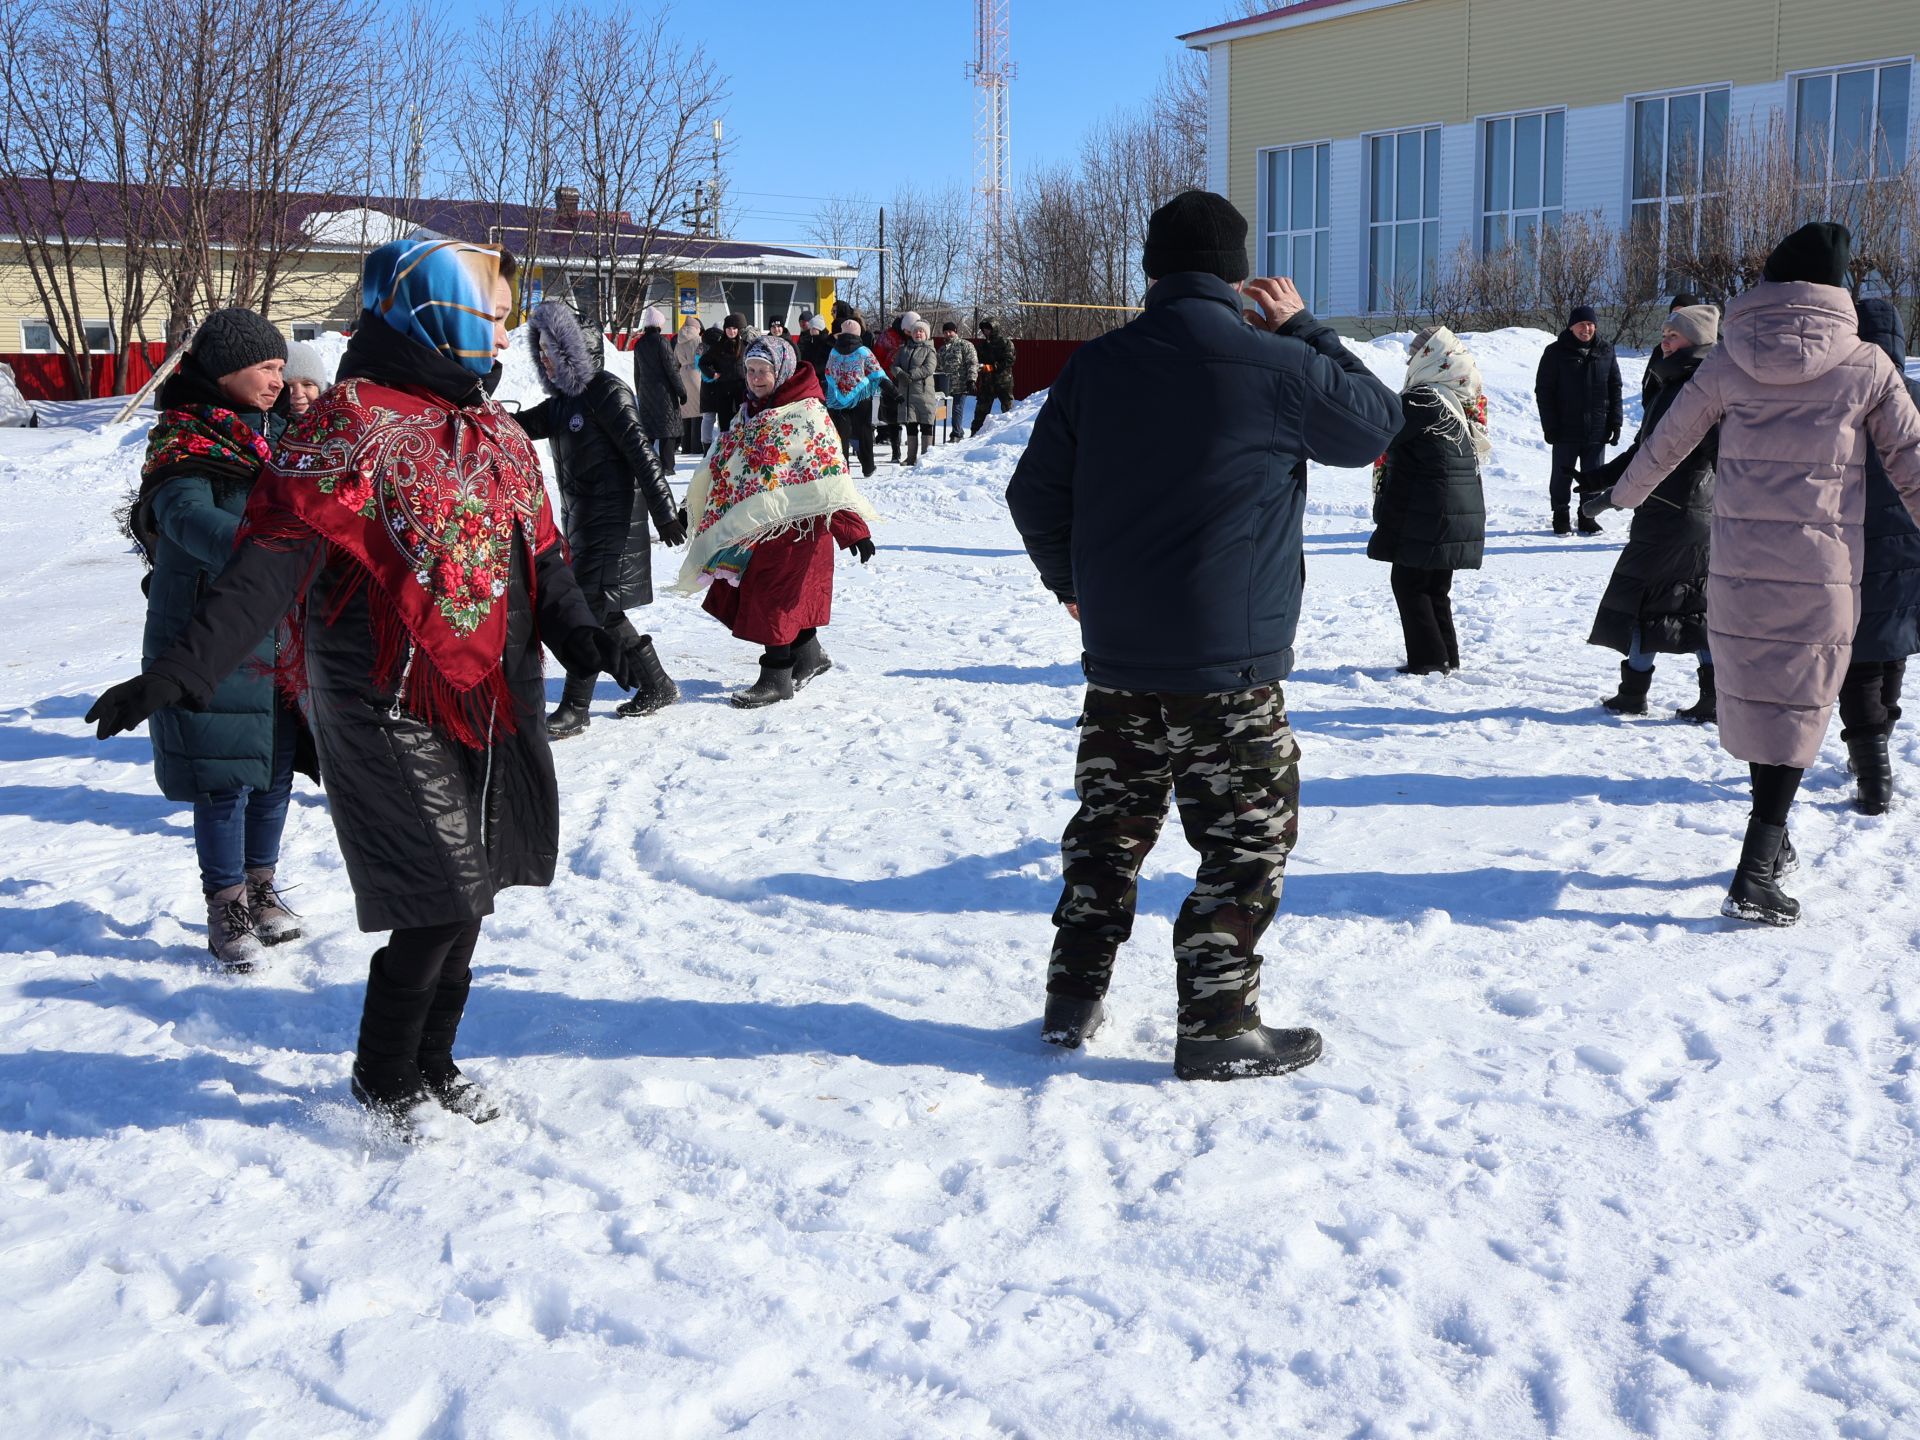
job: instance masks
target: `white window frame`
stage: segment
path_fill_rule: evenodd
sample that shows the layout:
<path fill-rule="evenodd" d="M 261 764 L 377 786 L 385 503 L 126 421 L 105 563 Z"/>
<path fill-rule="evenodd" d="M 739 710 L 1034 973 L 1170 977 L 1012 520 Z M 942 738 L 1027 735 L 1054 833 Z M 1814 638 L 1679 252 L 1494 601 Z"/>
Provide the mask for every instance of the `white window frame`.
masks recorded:
<path fill-rule="evenodd" d="M 1444 124 L 1436 122 L 1365 133 L 1361 138 L 1363 149 L 1363 257 L 1364 313 L 1389 314 L 1395 307 L 1381 304 L 1380 284 L 1375 265 L 1375 232 L 1383 228 L 1395 231 L 1395 269 L 1398 265 L 1399 226 L 1413 225 L 1419 233 L 1420 251 L 1417 266 L 1417 294 L 1404 299 L 1412 305 L 1424 303 L 1429 287 L 1437 277 L 1440 260 L 1440 226 L 1445 184 L 1443 145 Z M 1376 219 L 1373 213 L 1376 184 L 1374 156 L 1377 142 L 1389 139 L 1395 140 L 1395 196 L 1398 192 L 1398 139 L 1409 134 L 1422 136 L 1422 175 L 1420 215 L 1411 221 L 1397 215 L 1387 220 Z M 1426 213 L 1428 196 L 1425 165 L 1429 153 L 1434 160 L 1433 213 Z"/>
<path fill-rule="evenodd" d="M 1324 314 L 1330 307 L 1331 233 L 1331 140 L 1323 139 L 1266 147 L 1256 151 L 1256 220 L 1254 273 L 1264 276 L 1286 275 L 1293 279 L 1309 309 Z M 1308 227 L 1270 228 L 1270 157 L 1280 153 L 1293 154 L 1300 151 L 1314 151 L 1316 224 Z M 1303 283 L 1291 261 L 1297 241 L 1307 239 L 1312 257 L 1311 272 Z M 1287 260 L 1285 268 L 1274 268 L 1270 249 L 1275 241 L 1284 241 Z"/>
<path fill-rule="evenodd" d="M 297 343 L 317 340 L 325 333 L 323 324 L 319 322 L 290 322 L 292 340 Z"/>
<path fill-rule="evenodd" d="M 1491 221 L 1501 220 L 1501 244 L 1514 242 L 1520 219 L 1532 217 L 1534 235 L 1557 228 L 1565 211 L 1567 106 L 1548 106 L 1476 116 L 1475 209 L 1479 219 L 1476 242 L 1482 254 L 1497 249 L 1492 239 Z M 1537 117 L 1541 120 L 1540 191 L 1538 203 L 1531 206 L 1516 205 L 1514 159 L 1517 147 L 1516 122 Z M 1487 201 L 1488 173 L 1488 143 L 1491 126 L 1507 123 L 1508 189 L 1505 206 L 1489 208 Z M 1559 120 L 1561 194 L 1557 202 L 1549 204 L 1547 190 L 1549 142 L 1553 116 Z"/>
<path fill-rule="evenodd" d="M 1658 206 L 1660 275 L 1663 286 L 1667 275 L 1671 214 L 1676 207 L 1694 202 L 1693 243 L 1698 244 L 1705 203 L 1725 197 L 1724 189 L 1709 189 L 1705 146 L 1697 159 L 1701 187 L 1691 195 L 1672 193 L 1669 172 L 1671 164 L 1671 121 L 1673 100 L 1698 96 L 1701 104 L 1701 136 L 1706 134 L 1707 96 L 1721 94 L 1727 99 L 1727 118 L 1723 137 L 1729 153 L 1721 156 L 1723 166 L 1729 158 L 1733 139 L 1732 94 L 1734 88 L 1730 82 L 1710 82 L 1624 96 L 1624 233 L 1631 235 L 1637 209 Z M 1656 196 L 1636 196 L 1638 106 L 1655 102 L 1663 102 L 1660 169 L 1660 193 Z"/>
<path fill-rule="evenodd" d="M 36 354 L 54 354 L 61 353 L 55 339 L 52 323 L 46 319 L 36 320 L 21 319 L 20 323 L 21 345 L 21 353 Z M 47 335 L 47 343 L 45 347 L 38 347 L 30 344 L 28 332 L 30 328 L 44 328 Z"/>
<path fill-rule="evenodd" d="M 794 314 L 801 306 L 803 277 L 782 277 L 730 276 L 722 274 L 716 277 L 727 313 L 734 313 L 731 302 L 726 299 L 727 287 L 752 285 L 754 293 L 754 302 L 746 318 L 748 325 L 759 331 L 767 327 L 765 287 L 769 284 L 788 285 L 792 289 L 783 323 L 791 329 L 794 323 Z M 673 304 L 678 305 L 676 291 Z"/>
<path fill-rule="evenodd" d="M 1913 54 L 1832 66 L 1811 67 L 1786 74 L 1789 127 L 1796 181 L 1809 189 L 1817 189 L 1828 207 L 1836 187 L 1863 185 L 1892 176 L 1871 174 L 1859 180 L 1835 179 L 1833 117 L 1838 100 L 1838 85 L 1841 76 L 1869 71 L 1874 77 L 1874 100 L 1872 111 L 1877 132 L 1885 69 L 1903 65 L 1908 68 L 1907 128 L 1901 139 L 1905 151 L 1900 164 L 1892 169 L 1893 176 L 1914 159 L 1916 119 L 1920 117 L 1920 102 L 1916 102 L 1915 81 L 1920 72 L 1920 60 Z M 1800 178 L 1801 87 L 1805 81 L 1824 78 L 1830 81 L 1823 174 L 1819 179 L 1807 180 Z"/>

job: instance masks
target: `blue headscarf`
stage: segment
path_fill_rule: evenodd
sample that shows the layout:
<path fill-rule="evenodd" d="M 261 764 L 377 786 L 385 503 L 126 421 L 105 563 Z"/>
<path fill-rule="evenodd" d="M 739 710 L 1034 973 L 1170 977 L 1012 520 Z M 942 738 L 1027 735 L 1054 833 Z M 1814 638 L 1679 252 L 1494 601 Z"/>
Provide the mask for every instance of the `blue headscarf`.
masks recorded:
<path fill-rule="evenodd" d="M 495 248 L 451 240 L 412 238 L 389 242 L 369 254 L 363 267 L 362 306 L 396 331 L 444 355 L 479 375 L 487 375 L 494 365 L 493 330 L 494 285 L 499 275 L 501 252 Z"/>

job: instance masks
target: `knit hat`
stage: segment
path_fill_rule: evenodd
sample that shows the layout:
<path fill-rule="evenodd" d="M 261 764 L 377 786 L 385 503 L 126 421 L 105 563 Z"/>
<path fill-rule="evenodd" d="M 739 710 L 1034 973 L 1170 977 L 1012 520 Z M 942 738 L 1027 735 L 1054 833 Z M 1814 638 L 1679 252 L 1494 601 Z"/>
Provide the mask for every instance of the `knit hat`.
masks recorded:
<path fill-rule="evenodd" d="M 288 346 L 283 378 L 289 383 L 298 380 L 310 381 L 324 391 L 333 384 L 334 367 L 318 344 L 311 341 L 297 341 Z"/>
<path fill-rule="evenodd" d="M 1149 220 L 1143 258 L 1145 273 L 1151 279 L 1188 271 L 1210 273 L 1232 284 L 1245 280 L 1250 272 L 1246 253 L 1247 222 L 1226 198 L 1208 191 L 1190 190 L 1180 193 L 1154 211 Z"/>
<path fill-rule="evenodd" d="M 1700 305 L 1702 301 L 1700 296 L 1692 292 L 1682 291 L 1675 294 L 1670 301 L 1669 313 L 1684 308 Z"/>
<path fill-rule="evenodd" d="M 791 344 L 782 337 L 765 335 L 748 344 L 743 356 L 743 364 L 758 359 L 769 365 L 773 370 L 777 387 L 787 382 L 794 375 L 797 365 L 797 356 Z"/>
<path fill-rule="evenodd" d="M 916 326 L 924 323 L 918 312 L 908 311 L 899 318 L 897 326 L 901 334 L 910 336 Z"/>
<path fill-rule="evenodd" d="M 641 317 L 641 325 L 643 329 L 656 329 L 664 331 L 666 327 L 666 317 L 663 311 L 655 306 L 648 306 L 643 311 Z"/>
<path fill-rule="evenodd" d="M 1805 282 L 1845 288 L 1853 255 L 1851 234 L 1845 226 L 1829 222 L 1814 222 L 1801 227 L 1783 240 L 1767 258 L 1762 278 L 1770 282 Z"/>
<path fill-rule="evenodd" d="M 272 360 L 286 360 L 288 356 L 287 342 L 278 329 L 256 311 L 238 307 L 217 310 L 208 315 L 195 333 L 190 349 L 203 373 L 214 379 Z"/>
<path fill-rule="evenodd" d="M 1589 305 L 1580 305 L 1573 308 L 1569 315 L 1568 324 L 1569 328 L 1573 325 L 1581 323 L 1598 323 L 1598 317 L 1594 308 Z"/>
<path fill-rule="evenodd" d="M 1666 319 L 1665 326 L 1687 338 L 1693 346 L 1710 346 L 1718 343 L 1720 316 L 1718 308 L 1709 304 L 1696 304 L 1681 307 L 1671 312 Z"/>
<path fill-rule="evenodd" d="M 737 313 L 730 313 L 723 318 L 722 329 L 729 328 L 746 329 L 746 322 L 743 316 Z"/>
<path fill-rule="evenodd" d="M 1427 327 L 1417 332 L 1408 344 L 1408 352 L 1410 356 L 1418 353 L 1421 349 L 1443 327 L 1437 324 Z"/>
<path fill-rule="evenodd" d="M 824 331 L 826 322 L 823 316 L 817 313 L 811 315 L 807 318 L 806 327 L 809 331 L 817 334 Z"/>

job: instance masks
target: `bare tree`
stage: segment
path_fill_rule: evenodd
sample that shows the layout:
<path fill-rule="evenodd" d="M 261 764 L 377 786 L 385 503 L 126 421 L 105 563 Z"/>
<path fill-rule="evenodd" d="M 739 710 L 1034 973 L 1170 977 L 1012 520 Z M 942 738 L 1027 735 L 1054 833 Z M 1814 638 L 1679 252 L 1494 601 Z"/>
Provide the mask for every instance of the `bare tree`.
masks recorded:
<path fill-rule="evenodd" d="M 958 186 L 927 194 L 907 185 L 894 193 L 887 206 L 891 291 L 899 311 L 916 310 L 934 323 L 959 310 L 957 287 L 963 275 L 971 238 L 968 195 Z"/>
<path fill-rule="evenodd" d="M 808 234 L 830 257 L 856 270 L 855 276 L 839 287 L 841 300 L 864 314 L 877 300 L 877 255 L 876 251 L 878 206 L 863 198 L 843 195 L 829 198 L 819 206 L 808 226 Z"/>
<path fill-rule="evenodd" d="M 461 92 L 467 135 L 458 149 L 459 164 L 455 177 L 467 196 L 481 203 L 487 219 L 487 239 L 533 256 L 545 234 L 562 168 L 561 137 L 573 96 L 568 88 L 562 31 L 545 17 L 522 12 L 515 0 L 504 0 L 497 12 L 482 17 L 480 37 Z"/>

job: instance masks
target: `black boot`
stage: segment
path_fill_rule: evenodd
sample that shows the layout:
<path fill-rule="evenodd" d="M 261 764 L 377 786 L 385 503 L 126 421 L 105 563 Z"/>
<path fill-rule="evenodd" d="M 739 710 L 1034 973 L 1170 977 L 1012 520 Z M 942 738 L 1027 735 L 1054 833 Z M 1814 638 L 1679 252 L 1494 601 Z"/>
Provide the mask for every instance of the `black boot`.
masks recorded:
<path fill-rule="evenodd" d="M 1699 724 L 1717 723 L 1717 693 L 1714 667 L 1709 665 L 1700 668 L 1698 673 L 1700 690 L 1699 697 L 1694 705 L 1676 711 L 1677 717 Z"/>
<path fill-rule="evenodd" d="M 677 702 L 679 695 L 677 685 L 664 671 L 650 636 L 642 635 L 636 652 L 644 671 L 642 682 L 633 697 L 616 707 L 616 714 L 623 717 L 647 716 Z"/>
<path fill-rule="evenodd" d="M 1097 1032 L 1104 1019 L 1104 1007 L 1100 1000 L 1071 995 L 1047 994 L 1040 1036 L 1047 1043 L 1070 1049 L 1077 1049 Z"/>
<path fill-rule="evenodd" d="M 443 979 L 435 989 L 421 1033 L 416 1063 L 425 1087 L 443 1107 L 480 1125 L 500 1116 L 500 1107 L 476 1084 L 459 1070 L 451 1054 L 471 985 L 471 971 L 465 971 L 455 982 Z"/>
<path fill-rule="evenodd" d="M 1888 809 L 1893 789 L 1893 780 L 1888 736 L 1884 734 L 1864 734 L 1848 738 L 1846 743 L 1850 758 L 1850 767 L 1856 779 L 1855 808 L 1863 814 L 1880 815 Z"/>
<path fill-rule="evenodd" d="M 1275 1029 L 1262 1025 L 1234 1037 L 1217 1040 L 1182 1038 L 1176 1044 L 1175 1073 L 1180 1080 L 1228 1080 L 1285 1074 L 1313 1063 L 1322 1054 L 1322 1039 L 1312 1028 Z"/>
<path fill-rule="evenodd" d="M 907 467 L 918 466 L 920 451 L 919 431 L 917 426 L 909 426 L 907 436 L 907 451 L 904 462 Z"/>
<path fill-rule="evenodd" d="M 410 1111 L 430 1098 L 418 1064 L 422 1035 L 435 994 L 435 988 L 408 989 L 393 984 L 386 976 L 382 964 L 386 951 L 377 951 L 370 966 L 350 1085 L 354 1098 L 405 1137 L 412 1133 Z"/>
<path fill-rule="evenodd" d="M 1722 906 L 1722 914 L 1729 917 L 1776 926 L 1790 926 L 1800 918 L 1800 903 L 1783 893 L 1778 884 L 1786 838 L 1786 826 L 1767 824 L 1750 816 L 1742 853 L 1728 894 Z"/>
<path fill-rule="evenodd" d="M 1572 534 L 1572 527 L 1569 510 L 1565 508 L 1556 508 L 1553 513 L 1553 533 L 1557 536 L 1566 536 Z"/>
<path fill-rule="evenodd" d="M 1602 527 L 1597 519 L 1582 512 L 1578 519 L 1577 528 L 1579 535 L 1596 535 L 1602 533 Z"/>
<path fill-rule="evenodd" d="M 750 687 L 730 696 L 731 703 L 738 708 L 757 708 L 792 699 L 795 693 L 793 662 L 777 666 L 762 660 L 759 679 Z"/>
<path fill-rule="evenodd" d="M 1793 847 L 1790 834 L 1783 829 L 1781 847 L 1775 863 L 1774 873 L 1776 881 L 1799 870 L 1798 852 Z"/>
<path fill-rule="evenodd" d="M 821 646 L 816 635 L 794 645 L 793 654 L 792 682 L 795 691 L 803 687 L 813 678 L 833 668 L 833 662 Z"/>
<path fill-rule="evenodd" d="M 590 723 L 589 707 L 597 676 L 577 677 L 569 673 L 564 684 L 561 702 L 547 717 L 547 733 L 551 740 L 569 738 L 583 732 Z"/>
<path fill-rule="evenodd" d="M 1645 715 L 1648 711 L 1647 698 L 1654 670 L 1638 671 L 1623 660 L 1620 667 L 1621 675 L 1619 690 L 1615 695 L 1602 699 L 1602 705 L 1613 713 L 1624 715 Z"/>

